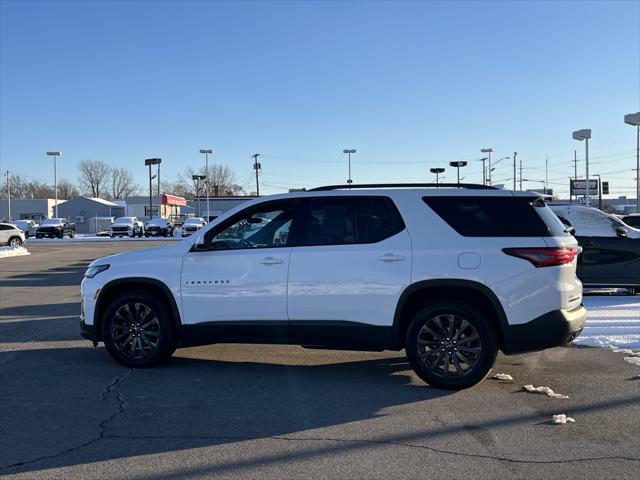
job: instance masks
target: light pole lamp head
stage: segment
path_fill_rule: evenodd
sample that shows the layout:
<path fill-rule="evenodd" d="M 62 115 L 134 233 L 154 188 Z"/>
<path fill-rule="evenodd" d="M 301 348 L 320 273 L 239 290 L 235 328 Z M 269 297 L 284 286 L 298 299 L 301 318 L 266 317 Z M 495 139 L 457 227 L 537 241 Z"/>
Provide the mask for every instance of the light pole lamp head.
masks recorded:
<path fill-rule="evenodd" d="M 356 153 L 356 149 L 345 149 L 344 148 L 343 153 L 347 154 L 351 154 Z"/>
<path fill-rule="evenodd" d="M 467 163 L 466 161 L 454 161 L 449 163 L 450 166 L 458 168 L 464 167 L 468 164 Z"/>
<path fill-rule="evenodd" d="M 202 180 L 206 179 L 206 175 L 192 175 L 192 180 Z"/>
<path fill-rule="evenodd" d="M 213 150 L 211 149 L 201 149 L 198 151 L 202 154 L 213 154 Z"/>
<path fill-rule="evenodd" d="M 572 136 L 574 140 L 582 141 L 583 140 L 590 139 L 591 137 L 591 129 L 581 129 L 583 130 L 578 130 L 573 132 Z"/>
<path fill-rule="evenodd" d="M 489 148 L 483 148 L 481 149 L 481 153 L 493 153 L 494 151 L 495 150 L 491 147 L 487 147 Z"/>
<path fill-rule="evenodd" d="M 431 167 L 430 172 L 436 174 L 440 174 L 444 172 L 445 170 L 445 169 L 440 167 L 438 168 L 432 168 Z"/>
<path fill-rule="evenodd" d="M 640 126 L 640 112 L 638 112 L 634 113 L 628 114 L 624 116 L 624 122 L 627 124 L 634 126 Z"/>
<path fill-rule="evenodd" d="M 62 154 L 62 152 L 58 151 L 50 151 L 46 152 L 46 155 L 51 156 L 61 156 Z"/>
<path fill-rule="evenodd" d="M 159 158 L 148 158 L 150 159 L 145 159 L 145 166 L 156 165 L 161 163 L 161 159 Z"/>

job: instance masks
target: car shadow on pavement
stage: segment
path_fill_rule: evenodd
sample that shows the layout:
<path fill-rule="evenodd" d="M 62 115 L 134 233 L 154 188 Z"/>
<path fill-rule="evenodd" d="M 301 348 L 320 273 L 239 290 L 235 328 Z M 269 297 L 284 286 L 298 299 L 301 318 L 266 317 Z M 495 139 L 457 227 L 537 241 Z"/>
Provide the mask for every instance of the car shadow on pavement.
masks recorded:
<path fill-rule="evenodd" d="M 79 286 L 88 263 L 82 262 L 62 267 L 54 267 L 44 270 L 36 271 L 32 273 L 23 273 L 6 276 L 0 280 L 0 287 L 46 287 Z"/>
<path fill-rule="evenodd" d="M 175 357 L 161 368 L 129 370 L 114 363 L 102 348 L 56 348 L 11 352 L 11 362 L 3 366 L 2 383 L 3 438 L 13 440 L 0 451 L 0 474 L 32 471 L 184 449 L 284 435 L 371 419 L 384 415 L 387 408 L 441 397 L 453 393 L 414 383 L 405 357 L 378 358 L 337 363 L 306 365 Z M 166 438 L 165 442 L 145 442 L 131 451 L 126 440 L 106 448 L 98 443 L 113 443 L 113 439 L 136 439 L 140 436 Z M 259 358 L 260 350 L 256 348 L 255 359 Z"/>

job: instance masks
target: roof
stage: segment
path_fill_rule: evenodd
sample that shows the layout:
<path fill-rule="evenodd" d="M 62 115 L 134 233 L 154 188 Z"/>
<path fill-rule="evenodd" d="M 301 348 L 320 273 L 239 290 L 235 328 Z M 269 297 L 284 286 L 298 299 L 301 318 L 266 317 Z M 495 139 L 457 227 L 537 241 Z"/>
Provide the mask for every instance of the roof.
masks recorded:
<path fill-rule="evenodd" d="M 110 201 L 95 197 L 94 197 L 81 196 L 76 198 L 82 198 L 100 203 L 107 206 L 114 207 L 121 207 L 121 205 L 119 205 Z"/>

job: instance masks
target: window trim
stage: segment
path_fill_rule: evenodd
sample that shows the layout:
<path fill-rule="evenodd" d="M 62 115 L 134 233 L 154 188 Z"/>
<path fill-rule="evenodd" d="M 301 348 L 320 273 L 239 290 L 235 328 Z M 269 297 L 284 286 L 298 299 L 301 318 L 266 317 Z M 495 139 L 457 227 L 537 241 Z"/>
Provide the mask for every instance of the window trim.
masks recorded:
<path fill-rule="evenodd" d="M 282 205 L 287 204 L 292 206 L 294 210 L 288 240 L 296 225 L 300 224 L 299 218 L 300 214 L 300 210 L 299 199 L 286 199 L 270 200 L 253 205 L 245 208 L 204 233 L 203 238 L 205 245 L 211 243 L 211 239 L 240 220 L 256 212 Z M 233 248 L 216 250 L 210 249 L 198 249 L 197 244 L 193 244 L 190 250 L 192 252 L 217 252 L 240 251 L 250 251 L 279 248 L 288 248 L 292 246 L 287 240 L 287 244 L 283 245 L 260 246 L 253 248 Z"/>
<path fill-rule="evenodd" d="M 301 198 L 299 230 L 303 232 L 308 232 L 308 224 L 311 217 L 311 205 L 314 200 L 337 199 L 374 199 L 379 198 L 383 200 L 394 219 L 397 226 L 393 231 L 386 236 L 376 241 L 364 241 L 348 243 L 311 243 L 301 242 L 299 238 L 297 243 L 290 246 L 297 247 L 315 247 L 319 246 L 332 247 L 359 245 L 368 245 L 380 243 L 406 230 L 406 225 L 397 207 L 393 201 L 389 196 L 381 195 L 323 195 L 317 196 Z"/>

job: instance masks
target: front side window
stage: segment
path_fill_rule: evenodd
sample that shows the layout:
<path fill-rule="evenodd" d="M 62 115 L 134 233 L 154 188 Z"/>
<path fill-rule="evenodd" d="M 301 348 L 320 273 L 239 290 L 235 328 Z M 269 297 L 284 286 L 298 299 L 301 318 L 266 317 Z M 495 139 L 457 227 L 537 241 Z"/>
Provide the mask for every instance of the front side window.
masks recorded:
<path fill-rule="evenodd" d="M 360 197 L 350 196 L 348 197 L 327 197 L 310 199 L 305 227 L 300 240 L 302 245 L 335 245 L 373 243 L 378 242 L 398 233 L 404 229 L 404 225 L 396 210 L 385 197 Z"/>
<path fill-rule="evenodd" d="M 264 207 L 251 208 L 239 214 L 223 224 L 205 234 L 204 244 L 208 250 L 249 249 L 256 248 L 281 247 L 287 245 L 289 241 L 289 231 L 292 223 L 294 212 L 293 203 L 286 202 Z"/>

